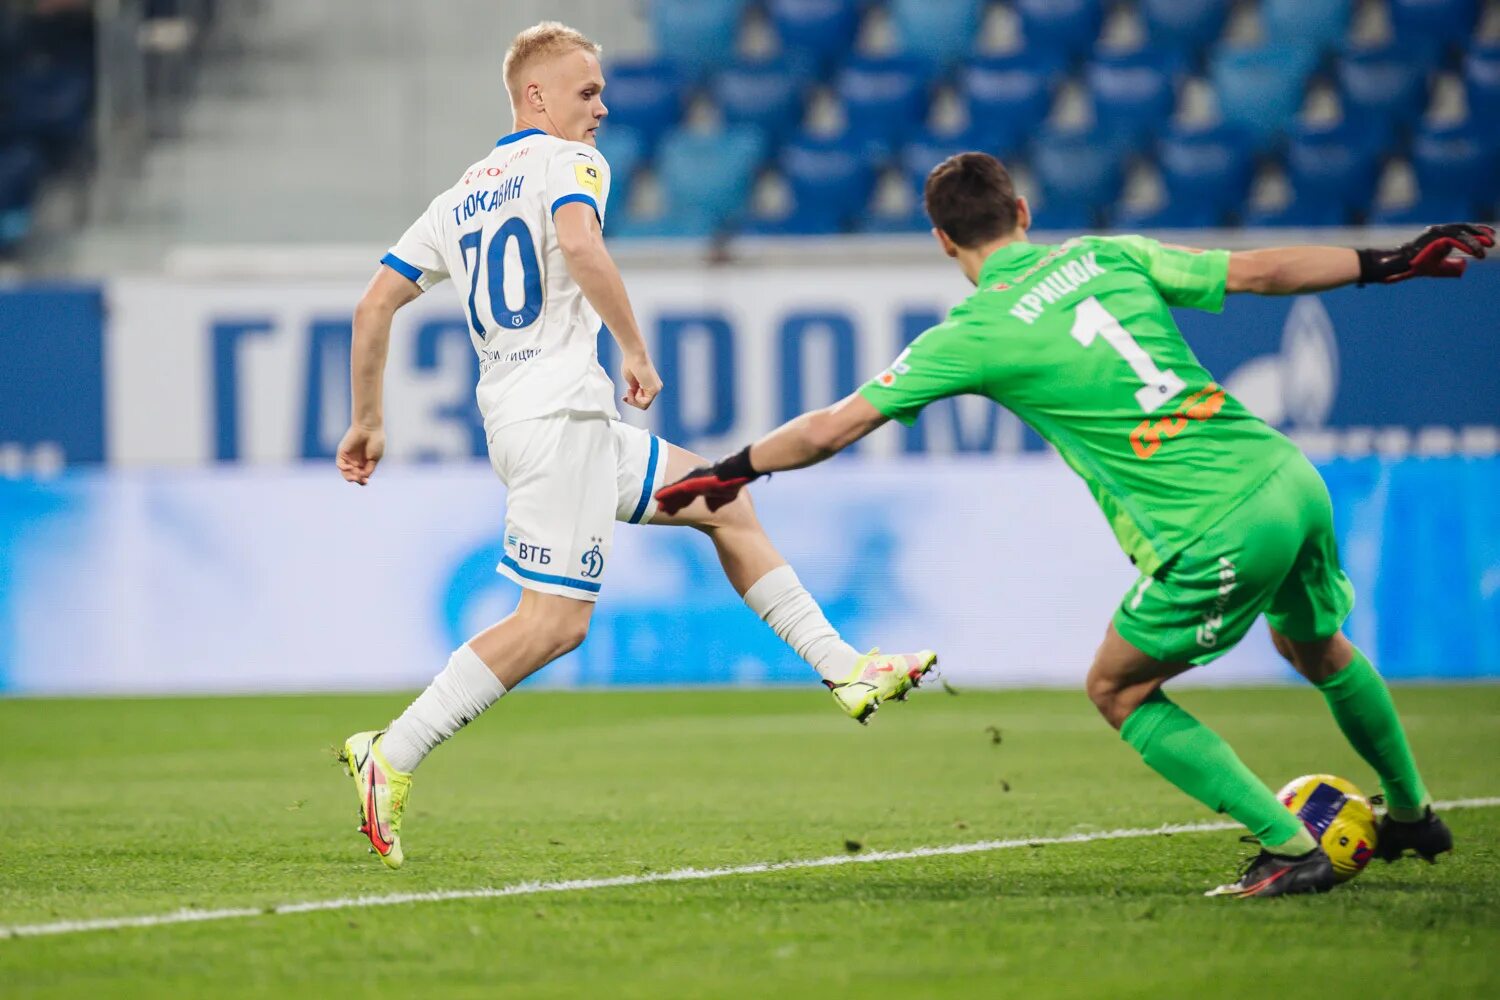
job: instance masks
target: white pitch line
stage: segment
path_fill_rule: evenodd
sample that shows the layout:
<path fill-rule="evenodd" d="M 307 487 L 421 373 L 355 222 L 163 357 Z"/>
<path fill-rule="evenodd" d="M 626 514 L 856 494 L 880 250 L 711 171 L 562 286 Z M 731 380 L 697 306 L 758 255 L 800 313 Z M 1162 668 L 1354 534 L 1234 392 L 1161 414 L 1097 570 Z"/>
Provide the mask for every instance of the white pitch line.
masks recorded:
<path fill-rule="evenodd" d="M 159 914 L 0 927 L 0 939 L 57 935 L 335 910 L 355 909 L 418 903 L 497 898 L 713 879 L 734 876 L 988 852 L 1044 845 L 1062 845 L 1238 829 L 1239 823 L 1209 822 L 1042 837 L 982 841 L 896 851 L 871 852 L 775 862 L 764 862 L 716 868 L 687 868 L 657 873 L 547 882 L 524 882 L 506 886 L 314 900 L 259 907 L 243 907 L 208 910 L 181 910 Z M 1500 797 L 1466 798 L 1435 803 L 1439 810 L 1500 807 Z"/>

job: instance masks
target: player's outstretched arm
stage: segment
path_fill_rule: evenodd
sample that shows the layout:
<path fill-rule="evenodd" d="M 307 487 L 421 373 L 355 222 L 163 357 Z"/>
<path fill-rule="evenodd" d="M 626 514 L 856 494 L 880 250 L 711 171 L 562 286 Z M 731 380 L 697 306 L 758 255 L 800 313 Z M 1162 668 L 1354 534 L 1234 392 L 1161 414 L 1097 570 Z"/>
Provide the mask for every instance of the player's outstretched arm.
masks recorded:
<path fill-rule="evenodd" d="M 627 390 L 622 401 L 643 410 L 647 409 L 662 389 L 662 383 L 649 357 L 621 276 L 605 246 L 598 219 L 591 205 L 576 202 L 560 206 L 553 216 L 559 243 L 570 275 L 599 315 L 620 347 Z"/>
<path fill-rule="evenodd" d="M 660 508 L 668 514 L 674 514 L 700 497 L 705 499 L 710 510 L 715 510 L 734 499 L 742 488 L 757 478 L 776 472 L 806 467 L 823 461 L 864 437 L 889 419 L 857 392 L 830 407 L 800 415 L 756 442 L 710 466 L 696 468 L 681 479 L 664 487 L 655 494 Z"/>
<path fill-rule="evenodd" d="M 1271 295 L 1297 294 L 1321 291 L 1350 284 L 1389 284 L 1417 277 L 1461 277 L 1467 265 L 1466 257 L 1483 258 L 1495 242 L 1495 231 L 1487 225 L 1452 223 L 1432 226 L 1412 240 L 1393 249 L 1358 249 L 1312 246 L 1276 248 L 1231 253 L 1226 291 Z"/>
<path fill-rule="evenodd" d="M 393 317 L 398 309 L 417 298 L 422 293 L 417 284 L 382 264 L 371 280 L 354 312 L 351 354 L 351 378 L 352 400 L 351 425 L 338 446 L 336 463 L 345 481 L 366 485 L 384 451 L 385 437 L 383 426 L 383 378 Z"/>

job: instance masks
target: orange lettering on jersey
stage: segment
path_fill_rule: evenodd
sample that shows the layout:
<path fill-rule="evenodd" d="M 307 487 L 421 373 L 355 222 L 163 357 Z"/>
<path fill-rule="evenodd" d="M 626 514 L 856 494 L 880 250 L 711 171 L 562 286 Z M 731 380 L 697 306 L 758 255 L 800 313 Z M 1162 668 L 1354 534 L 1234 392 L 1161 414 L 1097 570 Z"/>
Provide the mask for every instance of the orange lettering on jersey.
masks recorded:
<path fill-rule="evenodd" d="M 1151 420 L 1143 420 L 1135 429 L 1130 436 L 1130 441 L 1137 456 L 1142 459 L 1149 459 L 1161 446 L 1160 434 L 1153 428 Z"/>
<path fill-rule="evenodd" d="M 1163 437 L 1174 438 L 1186 428 L 1190 421 L 1207 421 L 1220 412 L 1225 404 L 1226 396 L 1224 391 L 1213 382 L 1207 386 L 1189 395 L 1171 416 L 1154 420 L 1142 420 L 1131 433 L 1130 440 L 1134 451 L 1140 459 L 1149 459 L 1161 448 Z"/>

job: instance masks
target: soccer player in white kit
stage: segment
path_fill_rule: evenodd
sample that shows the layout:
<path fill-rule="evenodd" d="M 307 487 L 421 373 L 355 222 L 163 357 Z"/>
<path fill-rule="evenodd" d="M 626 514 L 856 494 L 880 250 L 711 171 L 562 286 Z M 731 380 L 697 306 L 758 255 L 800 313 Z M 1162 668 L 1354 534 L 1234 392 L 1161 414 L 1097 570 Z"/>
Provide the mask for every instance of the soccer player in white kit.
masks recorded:
<path fill-rule="evenodd" d="M 428 688 L 387 729 L 354 734 L 340 754 L 356 783 L 364 835 L 387 866 L 397 869 L 404 859 L 399 830 L 415 766 L 432 750 L 528 676 L 582 643 L 609 564 L 614 521 L 694 526 L 712 538 L 727 577 L 751 609 L 819 673 L 842 709 L 863 723 L 883 701 L 903 699 L 935 663 L 934 653 L 861 656 L 843 641 L 762 530 L 746 495 L 712 510 L 701 501 L 670 517 L 657 511 L 654 492 L 706 460 L 619 420 L 610 379 L 597 361 L 597 335 L 605 324 L 622 350 L 626 403 L 645 410 L 662 390 L 620 277 L 601 238 L 610 185 L 609 166 L 595 146 L 595 133 L 606 114 L 598 45 L 557 22 L 543 22 L 517 35 L 504 59 L 515 127 L 429 206 L 385 256 L 354 312 L 352 424 L 338 448 L 337 464 L 346 481 L 366 485 L 385 450 L 381 387 L 393 314 L 427 289 L 451 278 L 464 304 L 481 370 L 477 392 L 492 464 L 507 489 L 504 555 L 497 570 L 524 588 L 515 612 L 458 648 Z"/>

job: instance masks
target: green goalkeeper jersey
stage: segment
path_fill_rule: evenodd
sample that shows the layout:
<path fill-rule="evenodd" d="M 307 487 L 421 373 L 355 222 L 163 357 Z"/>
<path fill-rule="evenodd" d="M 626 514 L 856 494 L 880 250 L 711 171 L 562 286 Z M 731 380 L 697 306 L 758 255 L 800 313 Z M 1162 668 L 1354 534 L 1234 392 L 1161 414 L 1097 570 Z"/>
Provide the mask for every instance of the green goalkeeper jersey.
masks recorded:
<path fill-rule="evenodd" d="M 1141 236 L 1087 237 L 1056 245 L 1008 244 L 985 260 L 974 294 L 951 310 L 945 322 L 924 332 L 887 370 L 861 388 L 861 394 L 883 414 L 910 425 L 927 403 L 961 394 L 981 394 L 1006 407 L 1043 436 L 1085 480 L 1124 550 L 1143 573 L 1151 574 L 1248 495 L 1297 449 L 1217 385 L 1186 344 L 1172 317 L 1170 306 L 1220 311 L 1225 294 L 1229 253 L 1180 251 Z"/>

